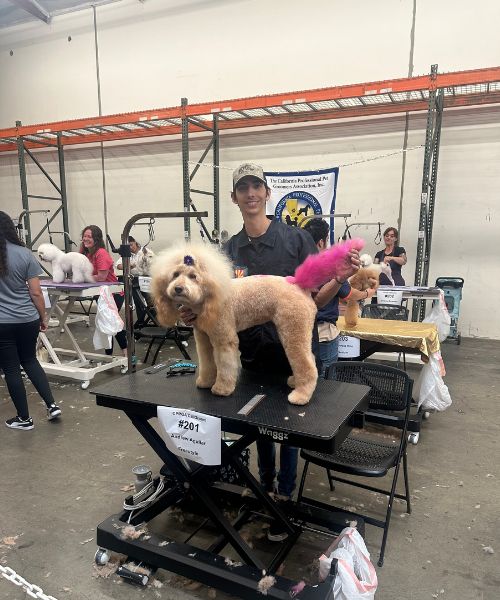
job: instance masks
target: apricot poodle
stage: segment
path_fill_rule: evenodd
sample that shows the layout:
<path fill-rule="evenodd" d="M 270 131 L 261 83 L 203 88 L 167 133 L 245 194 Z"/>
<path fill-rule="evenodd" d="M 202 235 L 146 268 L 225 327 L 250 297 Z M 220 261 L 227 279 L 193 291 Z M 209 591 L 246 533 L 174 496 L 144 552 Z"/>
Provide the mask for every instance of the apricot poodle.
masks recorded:
<path fill-rule="evenodd" d="M 293 389 L 288 397 L 289 403 L 301 405 L 309 403 L 317 382 L 317 370 L 311 347 L 316 307 L 309 290 L 301 288 L 318 285 L 318 277 L 311 279 L 310 261 L 316 259 L 310 257 L 302 264 L 309 278 L 301 277 L 298 269 L 293 279 L 275 276 L 253 276 L 234 279 L 231 261 L 217 250 L 207 245 L 184 244 L 162 252 L 153 262 L 151 291 L 156 304 L 158 320 L 163 326 L 173 326 L 179 318 L 180 305 L 190 309 L 198 316 L 193 326 L 199 363 L 196 385 L 201 388 L 210 388 L 214 395 L 228 396 L 235 391 L 239 368 L 238 331 L 270 321 L 275 324 L 293 373 L 287 382 Z M 345 270 L 349 249 L 356 247 L 352 240 L 332 257 L 330 252 L 329 279 Z M 326 281 L 324 274 L 320 273 L 321 284 Z"/>

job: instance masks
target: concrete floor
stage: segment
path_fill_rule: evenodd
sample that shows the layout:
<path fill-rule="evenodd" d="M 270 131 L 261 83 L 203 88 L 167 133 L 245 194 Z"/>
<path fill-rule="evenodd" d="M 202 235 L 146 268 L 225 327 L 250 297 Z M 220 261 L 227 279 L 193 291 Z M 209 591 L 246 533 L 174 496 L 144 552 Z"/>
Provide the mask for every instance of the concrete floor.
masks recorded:
<path fill-rule="evenodd" d="M 64 413 L 60 422 L 46 422 L 44 407 L 29 384 L 30 405 L 36 428 L 29 433 L 4 429 L 0 436 L 2 464 L 0 542 L 0 561 L 59 600 L 66 598 L 81 599 L 227 598 L 224 594 L 190 583 L 162 570 L 157 573 L 157 583 L 141 589 L 124 583 L 115 575 L 97 571 L 94 565 L 95 527 L 100 521 L 119 510 L 127 486 L 133 482 L 132 466 L 147 462 L 156 472 L 161 464 L 121 413 L 95 406 L 94 397 L 69 380 L 51 378 L 55 396 Z M 500 341 L 463 339 L 462 345 L 444 344 L 443 352 L 453 404 L 445 413 L 435 414 L 425 423 L 418 445 L 409 447 L 410 481 L 414 513 L 405 515 L 402 504 L 395 505 L 384 567 L 377 570 L 379 581 L 377 600 L 415 600 L 437 598 L 459 600 L 495 600 L 500 597 L 499 458 L 500 421 L 496 412 L 500 382 Z M 340 485 L 332 495 L 328 489 L 323 471 L 313 468 L 314 475 L 308 478 L 309 494 L 340 504 L 359 507 L 380 514 L 383 506 L 373 494 Z M 285 576 L 299 579 L 310 575 L 309 566 L 330 542 L 308 533 L 285 565 Z M 23 591 L 0 576 L 0 600 L 28 598 Z M 378 555 L 382 530 L 367 526 L 366 540 L 375 565 Z M 0 384 L 0 421 L 15 414 L 3 380 Z M 73 326 L 78 339 L 88 341 L 90 330 L 79 324 Z M 100 373 L 93 383 L 107 382 L 118 373 Z M 165 349 L 162 359 L 179 355 L 173 349 Z M 143 346 L 138 346 L 138 357 L 143 358 Z M 411 366 L 411 374 L 418 374 L 418 368 Z M 483 548 L 493 548 L 493 555 Z"/>

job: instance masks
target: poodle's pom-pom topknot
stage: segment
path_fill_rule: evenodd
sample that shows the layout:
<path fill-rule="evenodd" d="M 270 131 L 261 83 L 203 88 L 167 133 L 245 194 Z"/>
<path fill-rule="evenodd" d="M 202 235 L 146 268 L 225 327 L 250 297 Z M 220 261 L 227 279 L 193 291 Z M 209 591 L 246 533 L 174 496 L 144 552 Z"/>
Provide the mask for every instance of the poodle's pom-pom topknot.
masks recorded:
<path fill-rule="evenodd" d="M 346 260 L 348 255 L 351 250 L 355 249 L 359 251 L 363 248 L 364 242 L 360 237 L 334 245 L 318 254 L 309 255 L 301 265 L 297 268 L 293 277 L 287 277 L 288 281 L 295 284 L 304 289 L 314 289 L 324 284 L 336 276 L 343 276 L 342 270 L 347 267 Z"/>

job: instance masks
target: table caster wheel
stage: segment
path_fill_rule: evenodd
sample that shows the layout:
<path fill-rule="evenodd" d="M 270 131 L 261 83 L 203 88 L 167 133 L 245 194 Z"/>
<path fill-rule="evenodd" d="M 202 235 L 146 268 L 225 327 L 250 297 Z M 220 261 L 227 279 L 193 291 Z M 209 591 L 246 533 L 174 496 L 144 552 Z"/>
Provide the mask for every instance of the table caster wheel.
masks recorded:
<path fill-rule="evenodd" d="M 431 415 L 430 411 L 425 411 L 422 413 L 422 417 L 425 421 L 426 420 L 430 418 L 430 413 Z"/>
<path fill-rule="evenodd" d="M 81 384 L 81 388 L 82 390 L 86 390 L 89 386 L 90 384 L 90 380 L 86 380 L 88 381 L 83 381 Z"/>
<path fill-rule="evenodd" d="M 94 557 L 95 563 L 99 566 L 103 566 L 107 564 L 109 562 L 110 558 L 108 551 L 102 548 L 99 548 L 96 552 Z"/>
<path fill-rule="evenodd" d="M 128 371 L 128 365 L 124 365 L 120 367 L 120 370 L 121 374 L 126 374 Z"/>
<path fill-rule="evenodd" d="M 415 433 L 410 433 L 408 437 L 408 442 L 414 445 L 418 444 L 420 432 L 419 434 L 419 432 Z"/>

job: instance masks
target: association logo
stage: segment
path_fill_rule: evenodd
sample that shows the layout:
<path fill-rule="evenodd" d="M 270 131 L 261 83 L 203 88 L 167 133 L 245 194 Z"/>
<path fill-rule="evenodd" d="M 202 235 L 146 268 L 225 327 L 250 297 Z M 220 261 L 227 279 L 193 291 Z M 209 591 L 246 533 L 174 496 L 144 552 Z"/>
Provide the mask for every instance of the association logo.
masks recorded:
<path fill-rule="evenodd" d="M 314 215 L 318 215 L 322 214 L 322 209 L 320 204 L 316 198 L 310 193 L 303 191 L 293 191 L 285 195 L 278 203 L 275 210 L 275 217 L 291 226 L 303 227 L 307 221 L 307 217 L 311 217 Z"/>

